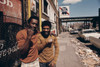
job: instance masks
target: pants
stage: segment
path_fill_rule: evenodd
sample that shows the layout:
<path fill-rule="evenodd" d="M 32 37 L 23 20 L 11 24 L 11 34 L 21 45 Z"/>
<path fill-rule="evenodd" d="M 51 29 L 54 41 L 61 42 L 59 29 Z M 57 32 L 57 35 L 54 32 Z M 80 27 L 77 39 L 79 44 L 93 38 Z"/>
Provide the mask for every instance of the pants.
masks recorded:
<path fill-rule="evenodd" d="M 22 61 L 21 66 L 22 67 L 40 67 L 39 64 L 39 59 L 36 59 L 36 60 L 30 63 L 23 63 Z"/>
<path fill-rule="evenodd" d="M 40 61 L 40 67 L 50 67 L 49 64 L 50 63 L 41 63 Z M 56 67 L 56 66 L 57 65 L 53 66 Z"/>
<path fill-rule="evenodd" d="M 40 67 L 50 67 L 49 64 L 50 63 L 41 63 L 40 61 Z"/>

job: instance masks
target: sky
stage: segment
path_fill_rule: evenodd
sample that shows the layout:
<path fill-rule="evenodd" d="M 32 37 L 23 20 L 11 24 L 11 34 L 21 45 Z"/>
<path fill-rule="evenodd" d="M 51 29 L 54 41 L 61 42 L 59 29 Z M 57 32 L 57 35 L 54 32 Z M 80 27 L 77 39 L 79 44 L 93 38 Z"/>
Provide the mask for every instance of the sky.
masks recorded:
<path fill-rule="evenodd" d="M 98 16 L 99 15 L 100 1 L 100 0 L 58 0 L 59 7 L 60 6 L 64 6 L 69 5 L 70 7 L 70 17 L 80 17 L 93 16 Z"/>

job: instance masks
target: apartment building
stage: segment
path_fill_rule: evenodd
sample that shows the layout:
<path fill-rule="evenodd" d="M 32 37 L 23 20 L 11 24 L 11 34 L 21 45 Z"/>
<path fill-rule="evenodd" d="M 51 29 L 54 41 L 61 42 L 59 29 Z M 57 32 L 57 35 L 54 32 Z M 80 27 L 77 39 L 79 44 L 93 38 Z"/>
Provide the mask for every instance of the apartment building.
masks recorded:
<path fill-rule="evenodd" d="M 42 19 L 40 20 L 44 21 L 47 20 L 51 21 L 52 25 L 52 27 L 51 31 L 56 34 L 58 34 L 59 30 L 59 21 L 58 8 L 58 1 L 56 0 L 42 0 L 41 11 L 42 9 Z"/>

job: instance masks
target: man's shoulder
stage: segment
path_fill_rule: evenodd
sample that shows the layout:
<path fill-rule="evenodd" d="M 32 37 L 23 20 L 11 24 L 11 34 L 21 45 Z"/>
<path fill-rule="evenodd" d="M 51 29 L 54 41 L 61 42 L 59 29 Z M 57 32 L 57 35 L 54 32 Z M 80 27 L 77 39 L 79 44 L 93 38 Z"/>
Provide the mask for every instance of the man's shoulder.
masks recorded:
<path fill-rule="evenodd" d="M 58 36 L 52 35 L 51 36 L 51 37 L 56 38 Z"/>
<path fill-rule="evenodd" d="M 18 31 L 18 33 L 22 33 L 26 32 L 26 29 L 21 29 L 23 30 Z"/>
<path fill-rule="evenodd" d="M 38 36 L 39 38 L 42 37 L 41 33 L 38 33 Z"/>
<path fill-rule="evenodd" d="M 26 32 L 26 29 L 23 29 L 19 31 L 18 32 L 16 36 L 18 35 L 22 35 L 23 33 L 23 36 Z"/>
<path fill-rule="evenodd" d="M 54 33 L 51 33 L 49 34 L 55 37 L 56 37 L 58 36 Z"/>

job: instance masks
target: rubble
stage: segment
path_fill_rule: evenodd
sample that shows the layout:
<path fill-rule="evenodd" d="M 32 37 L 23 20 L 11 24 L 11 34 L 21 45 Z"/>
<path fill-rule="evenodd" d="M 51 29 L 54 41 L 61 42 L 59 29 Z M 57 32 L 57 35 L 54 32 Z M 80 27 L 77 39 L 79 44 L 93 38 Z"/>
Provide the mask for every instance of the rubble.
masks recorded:
<path fill-rule="evenodd" d="M 79 46 L 83 43 L 77 41 L 77 40 L 71 38 L 71 42 L 75 44 L 73 45 L 76 45 L 75 50 L 76 48 L 76 54 L 81 58 L 81 62 L 85 65 L 87 66 L 85 67 L 98 67 L 99 64 L 100 66 L 100 59 L 97 54 L 93 53 L 93 51 L 89 48 L 81 46 Z"/>

